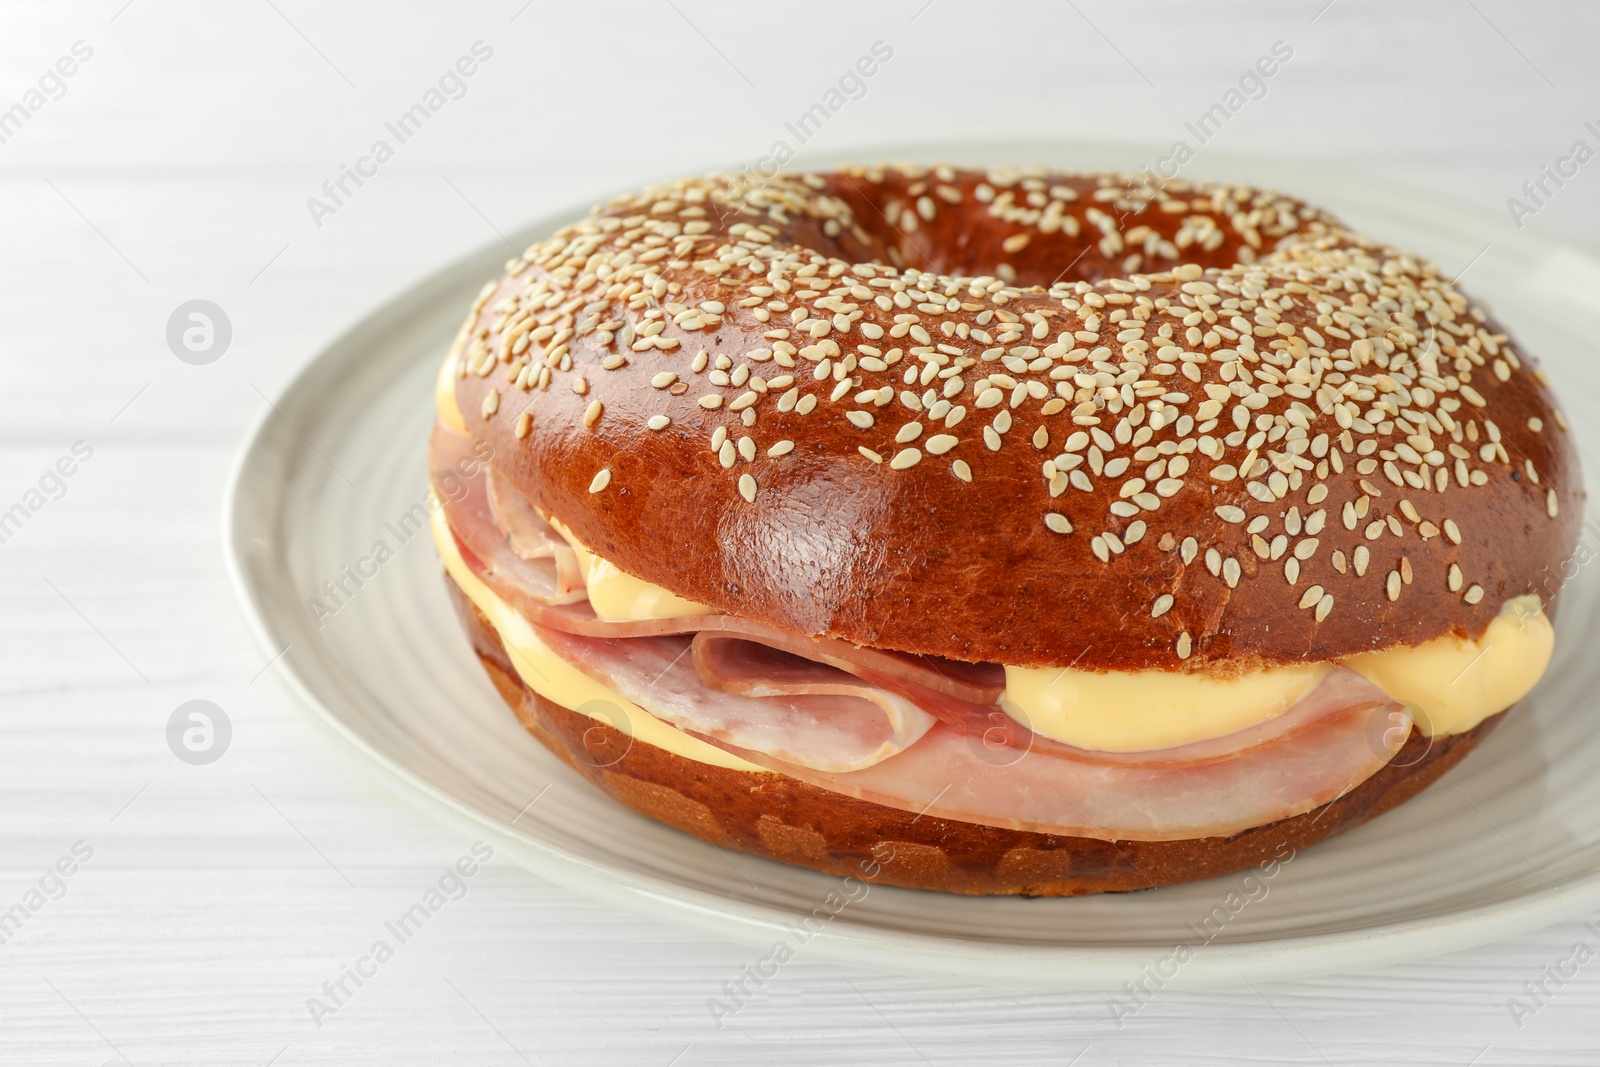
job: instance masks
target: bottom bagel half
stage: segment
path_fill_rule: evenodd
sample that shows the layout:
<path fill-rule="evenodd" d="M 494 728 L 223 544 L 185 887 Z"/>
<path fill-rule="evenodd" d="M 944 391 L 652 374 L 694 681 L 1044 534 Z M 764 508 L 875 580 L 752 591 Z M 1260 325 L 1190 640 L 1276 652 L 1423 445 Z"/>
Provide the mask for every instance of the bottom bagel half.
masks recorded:
<path fill-rule="evenodd" d="M 1316 809 L 1228 836 L 1159 841 L 1115 841 L 1055 835 L 929 817 L 831 792 L 774 772 L 749 772 L 703 764 L 632 739 L 609 725 L 544 699 L 523 685 L 489 622 L 447 576 L 445 582 L 479 659 L 504 700 L 534 737 L 613 799 L 646 816 L 719 846 L 831 874 L 902 887 L 974 895 L 1069 896 L 1150 888 L 1203 879 L 1285 859 L 1296 851 L 1344 832 L 1412 798 L 1461 760 L 1504 716 L 1503 711 L 1465 733 L 1428 738 L 1414 729 L 1393 759 L 1350 792 Z"/>

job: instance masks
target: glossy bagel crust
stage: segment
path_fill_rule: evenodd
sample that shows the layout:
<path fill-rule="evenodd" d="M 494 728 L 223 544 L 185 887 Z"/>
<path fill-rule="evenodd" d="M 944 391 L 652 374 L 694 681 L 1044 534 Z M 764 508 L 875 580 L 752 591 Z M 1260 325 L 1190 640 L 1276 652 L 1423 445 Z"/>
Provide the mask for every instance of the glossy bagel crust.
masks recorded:
<path fill-rule="evenodd" d="M 1413 797 L 1459 761 L 1505 716 L 1497 714 L 1466 733 L 1429 739 L 1414 730 L 1390 764 L 1329 805 L 1226 837 L 1168 841 L 1113 841 L 1043 834 L 928 817 L 830 792 L 774 772 L 751 773 L 702 764 L 631 739 L 610 726 L 537 696 L 519 680 L 495 631 L 449 578 L 444 579 L 485 671 L 526 729 L 551 751 L 617 801 L 646 816 L 720 846 L 832 874 L 898 886 L 973 895 L 1068 896 L 1149 888 L 1208 878 L 1287 858 L 1299 850 L 1355 827 Z"/>
<path fill-rule="evenodd" d="M 1147 185 L 1123 176 L 909 167 L 860 168 L 758 181 L 736 175 L 686 179 L 619 199 L 530 249 L 480 295 L 458 337 L 451 371 L 465 425 L 494 448 L 494 465 L 540 508 L 621 569 L 719 610 L 859 644 L 969 660 L 1100 669 L 1234 669 L 1336 657 L 1450 634 L 1479 637 L 1507 599 L 1533 591 L 1549 602 L 1578 535 L 1582 492 L 1575 450 L 1534 362 L 1434 265 L 1352 233 L 1325 212 L 1251 186 Z"/>

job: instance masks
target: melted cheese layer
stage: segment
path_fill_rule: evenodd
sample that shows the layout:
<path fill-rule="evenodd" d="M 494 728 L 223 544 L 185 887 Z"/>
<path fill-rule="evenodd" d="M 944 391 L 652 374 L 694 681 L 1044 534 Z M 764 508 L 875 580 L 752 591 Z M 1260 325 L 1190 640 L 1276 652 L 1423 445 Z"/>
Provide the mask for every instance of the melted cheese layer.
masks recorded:
<path fill-rule="evenodd" d="M 1007 683 L 1000 705 L 1013 719 L 1044 736 L 1085 750 L 1131 752 L 1163 749 L 1224 736 L 1279 716 L 1312 690 L 1331 669 L 1327 663 L 1275 668 L 1232 677 L 1158 670 L 1101 672 L 1068 668 L 1005 668 Z"/>
<path fill-rule="evenodd" d="M 550 650 L 525 618 L 484 584 L 464 562 L 440 507 L 432 508 L 430 530 L 448 574 L 496 630 L 524 684 L 544 698 L 610 725 L 635 739 L 696 762 L 743 771 L 760 772 L 764 769 L 688 734 L 656 718 L 599 681 L 580 672 Z"/>
<path fill-rule="evenodd" d="M 1325 663 L 1272 668 L 1232 678 L 1169 671 L 1099 672 L 1057 668 L 1006 668 L 1007 688 L 1000 705 L 1014 719 L 1046 737 L 1089 750 L 1122 752 L 1153 751 L 1226 735 L 1275 718 L 1310 691 L 1331 666 Z M 1462 733 L 1515 703 L 1533 689 L 1547 668 L 1553 649 L 1553 629 L 1536 595 L 1509 600 L 1482 638 L 1475 642 L 1448 636 L 1416 646 L 1396 646 L 1339 660 L 1412 710 L 1417 727 L 1428 736 Z"/>
<path fill-rule="evenodd" d="M 1411 706 L 1415 723 L 1428 736 L 1465 732 L 1524 697 L 1540 679 L 1552 658 L 1554 631 L 1536 595 L 1509 600 L 1477 643 L 1446 636 L 1411 648 L 1396 648 L 1351 657 L 1343 662 L 1396 699 Z"/>
<path fill-rule="evenodd" d="M 585 579 L 589 602 L 598 617 L 607 621 L 631 621 L 661 618 L 675 618 L 715 613 L 714 609 L 679 596 L 663 588 L 627 573 L 613 563 L 595 554 L 584 545 L 559 521 L 552 518 L 546 521 L 566 540 L 576 556 Z"/>

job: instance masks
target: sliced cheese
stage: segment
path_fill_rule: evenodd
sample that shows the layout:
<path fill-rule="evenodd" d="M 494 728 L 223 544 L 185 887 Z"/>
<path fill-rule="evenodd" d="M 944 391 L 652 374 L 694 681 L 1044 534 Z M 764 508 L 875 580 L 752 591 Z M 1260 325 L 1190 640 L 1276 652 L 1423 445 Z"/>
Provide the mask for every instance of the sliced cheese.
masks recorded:
<path fill-rule="evenodd" d="M 1548 666 L 1553 652 L 1554 632 L 1537 596 L 1530 595 L 1509 600 L 1480 640 L 1473 642 L 1447 636 L 1418 646 L 1393 648 L 1347 658 L 1344 663 L 1411 708 L 1417 727 L 1430 736 L 1465 732 L 1516 702 L 1532 690 Z"/>
<path fill-rule="evenodd" d="M 1000 705 L 1012 718 L 1040 735 L 1083 749 L 1113 752 L 1158 750 L 1223 736 L 1277 717 L 1301 699 L 1326 675 L 1330 665 L 1322 663 L 1275 668 L 1230 677 L 1160 670 L 1102 672 L 1067 668 L 1005 667 L 1007 686 Z"/>
<path fill-rule="evenodd" d="M 1197 672 L 1141 671 L 1128 672 L 1006 667 L 1007 686 L 1000 705 L 1014 719 L 1041 735 L 1084 749 L 1119 752 L 1153 751 L 1222 736 L 1265 722 L 1284 712 L 1321 680 L 1329 663 L 1273 668 L 1229 678 Z M 1554 631 L 1535 595 L 1509 600 L 1482 638 L 1475 642 L 1446 636 L 1418 646 L 1398 646 L 1339 660 L 1411 709 L 1418 728 L 1429 736 L 1466 732 L 1531 692 L 1551 661 Z"/>
<path fill-rule="evenodd" d="M 630 574 L 589 550 L 560 522 L 552 518 L 549 523 L 566 540 L 573 550 L 585 579 L 589 601 L 598 618 L 609 621 L 629 621 L 714 614 L 714 609 L 687 599 Z"/>

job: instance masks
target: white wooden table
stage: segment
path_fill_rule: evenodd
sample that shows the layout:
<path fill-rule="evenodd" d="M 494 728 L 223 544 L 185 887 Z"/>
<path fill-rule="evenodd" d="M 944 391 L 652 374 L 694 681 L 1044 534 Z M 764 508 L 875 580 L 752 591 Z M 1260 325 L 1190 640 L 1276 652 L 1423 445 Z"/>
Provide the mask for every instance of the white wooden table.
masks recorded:
<path fill-rule="evenodd" d="M 1278 40 L 1294 53 L 1200 150 L 1286 153 L 1428 188 L 1509 217 L 1506 201 L 1581 138 L 1600 148 L 1596 4 L 1461 0 L 1391 5 L 1355 0 L 1189 4 L 959 5 L 947 0 L 817 4 L 787 14 L 714 0 L 562 5 L 550 0 L 318 5 L 305 0 L 9 0 L 0 11 L 0 111 L 21 102 L 27 116 L 0 122 L 0 511 L 24 505 L 0 547 L 0 910 L 24 906 L 0 948 L 0 1061 L 9 1064 L 446 1064 L 977 1063 L 1258 1063 L 1591 1064 L 1600 1062 L 1600 963 L 1590 963 L 1517 1026 L 1506 1003 L 1591 934 L 1581 917 L 1504 943 L 1368 974 L 1216 994 L 1167 992 L 1119 1030 L 1102 995 L 1016 995 L 845 969 L 802 956 L 719 1030 L 705 1004 L 750 958 L 749 950 L 612 910 L 498 862 L 317 1026 L 307 1008 L 471 843 L 416 814 L 347 765 L 274 687 L 268 658 L 245 634 L 224 576 L 218 518 L 225 474 L 244 427 L 310 352 L 383 296 L 540 210 L 653 176 L 756 160 L 785 138 L 800 154 L 850 149 L 874 159 L 896 141 L 988 136 L 1118 137 L 1169 145 Z M 1600 248 L 1600 161 L 1552 192 L 1525 223 Z M 175 758 L 165 738 L 169 715 L 192 698 L 225 708 L 234 736 L 221 761 L 195 767 Z M 233 325 L 229 350 L 205 367 L 177 360 L 165 340 L 173 309 L 197 297 L 218 303 Z M 477 42 L 492 52 L 382 165 L 359 160 Z M 893 56 L 802 146 L 787 127 L 879 40 Z M 318 219 L 306 204 L 344 164 L 370 173 Z M 69 478 L 45 475 L 81 441 Z"/>

